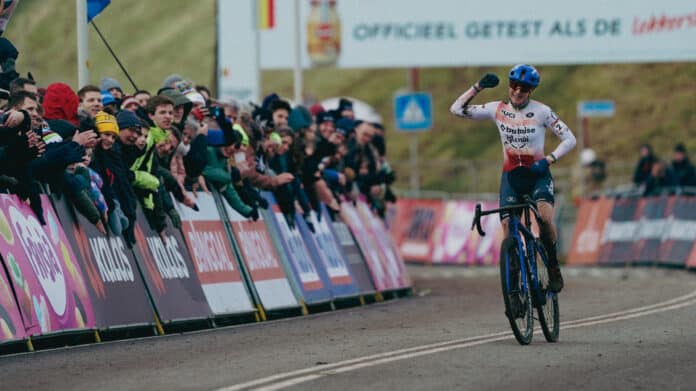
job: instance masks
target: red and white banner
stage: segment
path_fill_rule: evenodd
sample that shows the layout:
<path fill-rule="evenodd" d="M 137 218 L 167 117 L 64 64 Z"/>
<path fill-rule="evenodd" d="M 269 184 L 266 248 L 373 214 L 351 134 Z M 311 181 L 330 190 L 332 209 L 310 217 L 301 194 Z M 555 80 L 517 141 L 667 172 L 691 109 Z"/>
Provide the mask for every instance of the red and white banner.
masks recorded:
<path fill-rule="evenodd" d="M 299 305 L 280 262 L 272 241 L 267 230 L 265 221 L 261 218 L 256 221 L 249 220 L 231 208 L 223 198 L 222 203 L 233 230 L 236 242 L 242 254 L 242 257 L 263 307 L 267 309 L 277 309 L 293 307 L 298 307 Z"/>
<path fill-rule="evenodd" d="M 190 252 L 201 285 L 209 305 L 214 314 L 221 314 L 250 312 L 255 310 L 240 273 L 239 265 L 234 254 L 231 244 L 212 195 L 208 193 L 199 192 L 195 198 L 199 211 L 194 210 L 176 201 L 175 206 L 181 217 L 182 223 L 182 231 Z M 194 197 L 193 193 L 188 192 L 190 197 Z"/>

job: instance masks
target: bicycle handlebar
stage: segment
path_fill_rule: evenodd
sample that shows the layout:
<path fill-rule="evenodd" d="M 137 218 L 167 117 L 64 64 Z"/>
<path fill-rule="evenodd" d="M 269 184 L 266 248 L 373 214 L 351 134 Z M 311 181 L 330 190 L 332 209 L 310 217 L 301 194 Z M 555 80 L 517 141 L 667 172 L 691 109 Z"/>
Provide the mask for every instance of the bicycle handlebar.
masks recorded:
<path fill-rule="evenodd" d="M 475 227 L 481 236 L 485 236 L 485 233 L 482 228 L 480 220 L 482 216 L 490 214 L 498 213 L 504 211 L 512 211 L 519 210 L 525 208 L 529 208 L 533 213 L 537 221 L 541 221 L 541 216 L 537 208 L 536 203 L 527 196 L 524 196 L 524 203 L 520 204 L 510 205 L 502 207 L 497 209 L 493 209 L 485 211 L 482 211 L 481 204 L 476 204 L 475 213 L 471 227 L 472 231 Z"/>

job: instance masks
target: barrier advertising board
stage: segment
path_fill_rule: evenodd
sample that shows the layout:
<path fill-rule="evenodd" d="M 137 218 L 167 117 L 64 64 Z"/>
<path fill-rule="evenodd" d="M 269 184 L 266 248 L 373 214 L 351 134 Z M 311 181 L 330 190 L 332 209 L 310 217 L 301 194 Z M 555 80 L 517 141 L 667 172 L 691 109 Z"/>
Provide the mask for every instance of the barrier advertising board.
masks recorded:
<path fill-rule="evenodd" d="M 267 229 L 265 221 L 261 218 L 256 221 L 249 220 L 231 208 L 223 198 L 221 202 L 230 224 L 247 270 L 263 307 L 268 310 L 298 307 L 299 305 L 280 262 L 279 258 Z"/>
<path fill-rule="evenodd" d="M 636 262 L 660 262 L 660 250 L 663 238 L 666 232 L 668 217 L 671 213 L 674 202 L 674 197 L 665 196 L 641 198 L 636 217 L 639 222 L 639 227 L 633 248 L 632 260 Z"/>
<path fill-rule="evenodd" d="M 0 270 L 0 343 L 21 339 L 25 336 L 24 327 L 20 313 L 16 303 L 14 294 L 4 270 Z M 5 236 L 6 232 L 3 227 L 2 231 L 0 231 L 0 235 Z"/>
<path fill-rule="evenodd" d="M 598 262 L 600 251 L 601 239 L 613 207 L 613 198 L 584 199 L 577 214 L 576 224 L 572 243 L 568 255 L 568 259 L 567 263 L 570 265 L 594 265 Z"/>
<path fill-rule="evenodd" d="M 442 217 L 443 201 L 439 200 L 398 199 L 397 204 L 397 209 L 394 223 L 391 227 L 391 231 L 398 244 L 401 255 L 406 261 L 427 262 L 432 262 L 433 250 L 432 237 L 437 226 Z"/>
<path fill-rule="evenodd" d="M 241 275 L 239 266 L 226 231 L 218 211 L 212 194 L 200 192 L 195 195 L 189 192 L 189 196 L 194 198 L 199 209 L 196 211 L 180 203 L 174 202 L 182 220 L 182 231 L 192 259 L 199 280 L 208 303 L 214 314 L 225 314 L 251 312 L 255 310 Z"/>
<path fill-rule="evenodd" d="M 154 313 L 133 253 L 127 246 L 123 238 L 112 234 L 108 236 L 103 234 L 81 214 L 75 212 L 66 197 L 53 196 L 54 206 L 61 224 L 66 231 L 67 237 L 78 256 L 77 259 L 86 277 L 95 315 L 97 327 L 101 329 L 123 326 L 149 324 L 154 323 Z"/>
<path fill-rule="evenodd" d="M 366 229 L 370 231 L 382 255 L 382 260 L 384 268 L 389 275 L 392 282 L 392 289 L 406 288 L 411 285 L 410 277 L 406 271 L 404 262 L 397 249 L 382 220 L 377 217 L 370 209 L 367 203 L 361 201 L 355 205 Z"/>
<path fill-rule="evenodd" d="M 44 194 L 41 197 L 46 225 L 41 225 L 28 205 L 14 195 L 0 194 L 0 252 L 12 283 L 27 336 L 44 334 L 58 331 L 91 328 L 95 327 L 95 319 L 90 297 L 82 271 L 50 202 Z"/>
<path fill-rule="evenodd" d="M 342 219 L 351 231 L 367 265 L 375 287 L 378 291 L 382 291 L 392 289 L 396 286 L 396 282 L 391 280 L 391 276 L 385 271 L 381 258 L 382 256 L 369 231 L 365 228 L 355 207 L 349 202 L 342 202 L 340 208 L 340 214 Z"/>
<path fill-rule="evenodd" d="M 633 245 L 635 239 L 639 229 L 639 222 L 635 216 L 638 211 L 639 197 L 627 197 L 615 200 L 610 217 L 606 224 L 602 235 L 601 246 L 599 257 L 599 264 L 609 264 L 613 263 L 620 264 L 631 262 Z"/>
<path fill-rule="evenodd" d="M 332 222 L 331 227 L 341 248 L 351 272 L 358 286 L 360 293 L 375 293 L 375 287 L 362 254 L 348 226 L 342 220 L 338 219 Z M 330 219 L 328 212 L 324 208 L 324 219 Z"/>
<path fill-rule="evenodd" d="M 271 235 L 275 237 L 279 253 L 285 258 L 295 280 L 297 286 L 301 291 L 304 301 L 308 303 L 314 303 L 326 301 L 330 301 L 332 297 L 325 282 L 321 279 L 320 265 L 316 264 L 305 243 L 299 229 L 295 223 L 294 215 L 290 218 L 293 226 L 290 226 L 271 192 L 262 192 L 263 197 L 268 201 L 270 206 L 268 210 L 262 212 L 267 223 Z"/>
<path fill-rule="evenodd" d="M 184 240 L 180 231 L 174 228 L 167 221 L 167 226 L 163 232 L 163 238 L 150 227 L 143 212 L 139 206 L 136 216 L 137 222 L 135 228 L 136 245 L 133 249 L 141 271 L 151 297 L 161 321 L 166 322 L 181 320 L 206 318 L 211 316 L 212 312 L 207 302 Z"/>
<path fill-rule="evenodd" d="M 311 211 L 309 221 L 315 229 L 313 233 L 300 215 L 296 215 L 296 225 L 299 229 L 311 255 L 314 257 L 316 263 L 321 265 L 321 271 L 326 275 L 322 277 L 326 280 L 329 290 L 334 297 L 340 297 L 355 296 L 358 292 L 358 288 L 350 272 L 339 245 L 325 217 L 317 218 L 319 216 L 315 211 Z"/>
<path fill-rule="evenodd" d="M 676 196 L 672 208 L 671 216 L 668 220 L 666 227 L 659 258 L 665 263 L 670 264 L 681 265 L 685 264 L 685 259 L 688 267 L 696 267 L 696 196 L 681 196 Z"/>

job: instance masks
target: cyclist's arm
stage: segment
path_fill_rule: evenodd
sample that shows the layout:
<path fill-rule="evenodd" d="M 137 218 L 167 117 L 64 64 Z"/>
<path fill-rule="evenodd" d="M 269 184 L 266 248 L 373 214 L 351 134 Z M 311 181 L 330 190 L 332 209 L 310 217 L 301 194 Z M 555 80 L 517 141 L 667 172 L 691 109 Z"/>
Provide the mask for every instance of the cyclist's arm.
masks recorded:
<path fill-rule="evenodd" d="M 544 125 L 548 128 L 561 139 L 561 143 L 556 148 L 550 155 L 554 162 L 572 150 L 576 144 L 576 139 L 569 127 L 551 110 L 549 109 Z"/>
<path fill-rule="evenodd" d="M 474 85 L 454 101 L 450 108 L 450 112 L 458 116 L 464 117 L 476 120 L 486 120 L 495 118 L 495 108 L 496 106 L 493 101 L 483 105 L 468 105 L 478 93 L 480 90 L 475 86 Z"/>

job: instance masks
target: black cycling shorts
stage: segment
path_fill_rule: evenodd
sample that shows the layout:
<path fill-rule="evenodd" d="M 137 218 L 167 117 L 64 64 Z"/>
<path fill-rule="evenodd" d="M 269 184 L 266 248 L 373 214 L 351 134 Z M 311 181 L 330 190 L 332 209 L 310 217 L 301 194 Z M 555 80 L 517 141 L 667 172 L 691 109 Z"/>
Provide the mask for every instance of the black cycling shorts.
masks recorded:
<path fill-rule="evenodd" d="M 534 173 L 528 167 L 519 167 L 507 172 L 502 172 L 499 199 L 499 203 L 500 207 L 521 203 L 523 195 L 528 194 L 532 200 L 537 202 L 542 201 L 548 202 L 553 205 L 555 201 L 554 196 L 554 188 L 553 179 L 550 173 L 540 176 Z M 500 214 L 501 221 L 509 216 L 509 212 L 503 211 Z"/>

